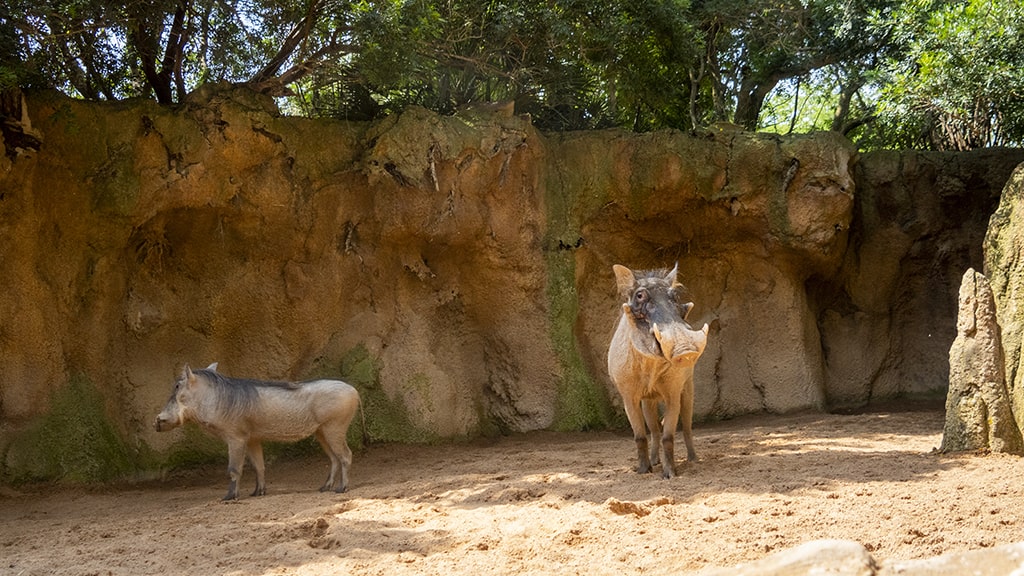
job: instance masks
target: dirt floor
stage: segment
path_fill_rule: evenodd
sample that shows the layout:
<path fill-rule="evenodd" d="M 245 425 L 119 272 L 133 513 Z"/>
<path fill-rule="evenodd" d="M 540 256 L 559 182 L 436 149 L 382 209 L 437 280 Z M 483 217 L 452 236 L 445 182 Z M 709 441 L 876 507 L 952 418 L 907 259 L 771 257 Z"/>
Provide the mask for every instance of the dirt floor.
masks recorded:
<path fill-rule="evenodd" d="M 315 490 L 326 476 L 326 458 L 281 459 L 268 463 L 268 495 L 220 503 L 227 484 L 223 468 L 174 473 L 164 481 L 121 487 L 90 488 L 38 487 L 0 490 L 0 575 L 275 574 L 567 574 L 680 573 L 747 562 L 816 538 L 838 538 L 862 542 L 878 560 L 915 559 L 1024 540 L 1024 459 L 1003 455 L 965 454 L 943 455 L 932 451 L 941 443 L 942 411 L 931 409 L 844 415 L 812 414 L 745 418 L 696 426 L 697 464 L 680 464 L 676 480 L 634 473 L 634 442 L 626 433 L 537 433 L 460 446 L 375 446 L 356 453 L 349 493 L 324 495 Z M 251 471 L 242 481 L 248 494 L 255 480 Z"/>

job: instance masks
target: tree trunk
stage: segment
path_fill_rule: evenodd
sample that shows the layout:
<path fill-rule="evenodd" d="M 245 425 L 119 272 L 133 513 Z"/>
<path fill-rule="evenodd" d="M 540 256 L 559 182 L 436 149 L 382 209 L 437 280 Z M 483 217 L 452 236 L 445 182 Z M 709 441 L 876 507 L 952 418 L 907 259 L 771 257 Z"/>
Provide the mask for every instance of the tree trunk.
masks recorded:
<path fill-rule="evenodd" d="M 175 70 L 179 69 L 183 55 L 183 48 L 188 39 L 187 16 L 189 10 L 190 0 L 177 1 L 171 28 L 168 34 L 168 44 L 159 65 L 157 58 L 162 31 L 162 26 L 150 27 L 147 22 L 147 14 L 138 12 L 132 20 L 130 38 L 137 51 L 147 84 L 152 88 L 158 102 L 162 104 L 174 104 L 174 94 L 172 86 Z M 183 81 L 179 86 L 179 96 L 183 96 Z M 159 16 L 152 20 L 159 22 Z"/>
<path fill-rule="evenodd" d="M 754 79 L 745 79 L 741 84 L 741 88 L 737 95 L 737 103 L 733 122 L 747 130 L 757 130 L 760 112 L 767 94 L 776 86 L 780 78 L 778 75 L 773 75 L 759 84 Z"/>

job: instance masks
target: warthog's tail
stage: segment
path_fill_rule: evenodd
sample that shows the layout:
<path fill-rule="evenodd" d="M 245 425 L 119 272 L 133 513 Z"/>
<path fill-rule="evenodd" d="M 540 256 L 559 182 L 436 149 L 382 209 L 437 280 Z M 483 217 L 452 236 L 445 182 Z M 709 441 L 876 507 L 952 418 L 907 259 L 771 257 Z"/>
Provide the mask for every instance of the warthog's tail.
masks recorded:
<path fill-rule="evenodd" d="M 360 394 L 358 405 L 361 422 L 361 429 L 362 435 L 361 443 L 363 449 L 367 448 L 371 442 L 367 428 L 365 418 L 362 399 Z"/>

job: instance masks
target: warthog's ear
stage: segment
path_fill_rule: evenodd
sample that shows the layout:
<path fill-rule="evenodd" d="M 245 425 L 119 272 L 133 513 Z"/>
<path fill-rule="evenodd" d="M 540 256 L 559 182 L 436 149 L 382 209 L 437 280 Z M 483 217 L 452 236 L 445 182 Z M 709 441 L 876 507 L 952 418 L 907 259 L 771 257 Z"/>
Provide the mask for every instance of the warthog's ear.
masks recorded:
<path fill-rule="evenodd" d="M 183 369 L 182 377 L 190 387 L 194 384 L 196 379 L 194 373 L 189 366 L 190 365 L 186 363 Z"/>
<path fill-rule="evenodd" d="M 637 286 L 637 282 L 634 274 L 628 267 L 616 264 L 612 266 L 616 277 L 617 285 L 620 295 L 628 299 Z"/>
<path fill-rule="evenodd" d="M 668 274 L 664 278 L 665 282 L 666 282 L 671 286 L 678 284 L 677 280 L 678 268 L 678 262 L 676 262 L 674 266 Z"/>
<path fill-rule="evenodd" d="M 213 362 L 205 369 L 216 372 L 218 366 L 218 362 Z"/>

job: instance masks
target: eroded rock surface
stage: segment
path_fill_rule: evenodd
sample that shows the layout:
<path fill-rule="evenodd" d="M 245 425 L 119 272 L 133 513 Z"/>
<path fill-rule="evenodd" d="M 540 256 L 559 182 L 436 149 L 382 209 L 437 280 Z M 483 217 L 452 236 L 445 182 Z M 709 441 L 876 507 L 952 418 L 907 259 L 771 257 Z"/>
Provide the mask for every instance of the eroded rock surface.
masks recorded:
<path fill-rule="evenodd" d="M 957 336 L 950 350 L 950 373 L 946 404 L 946 417 L 941 448 L 944 451 L 983 450 L 1021 454 L 1024 450 L 1020 432 L 1014 419 L 1005 385 L 1005 376 L 999 326 L 996 320 L 995 301 L 987 278 L 971 268 L 964 275 L 960 290 Z"/>
<path fill-rule="evenodd" d="M 241 89 L 211 85 L 174 110 L 151 102 L 91 104 L 44 93 L 27 94 L 25 110 L 40 143 L 0 165 L 0 270 L 9 288 L 0 292 L 0 444 L 27 462 L 46 450 L 27 432 L 50 413 L 52 399 L 74 377 L 98 390 L 103 412 L 131 454 L 176 450 L 149 428 L 178 368 L 217 361 L 228 375 L 295 380 L 322 375 L 345 378 L 361 389 L 372 438 L 405 441 L 551 428 L 583 429 L 624 423 L 603 361 L 618 310 L 611 264 L 648 268 L 678 266 L 696 307 L 690 319 L 711 324 L 709 344 L 696 369 L 696 419 L 864 405 L 871 401 L 945 389 L 959 275 L 982 255 L 971 247 L 981 236 L 1017 150 L 990 156 L 886 155 L 858 158 L 849 142 L 831 133 L 783 137 L 732 132 L 635 134 L 623 131 L 541 134 L 523 117 L 508 112 L 442 117 L 416 107 L 376 123 L 362 123 L 282 117 L 271 101 Z M 44 423 L 73 436 L 63 415 Z"/>
<path fill-rule="evenodd" d="M 984 241 L 984 273 L 989 279 L 992 288 L 1001 338 L 1007 390 L 1011 398 L 1013 412 L 1016 418 L 1018 428 L 1024 429 L 1024 372 L 1021 367 L 1024 338 L 1024 260 L 1021 253 L 1024 246 L 1024 166 L 1019 166 L 1013 173 L 1006 186 L 997 209 L 992 216 Z"/>

